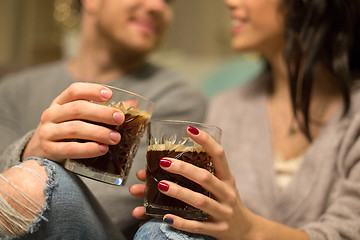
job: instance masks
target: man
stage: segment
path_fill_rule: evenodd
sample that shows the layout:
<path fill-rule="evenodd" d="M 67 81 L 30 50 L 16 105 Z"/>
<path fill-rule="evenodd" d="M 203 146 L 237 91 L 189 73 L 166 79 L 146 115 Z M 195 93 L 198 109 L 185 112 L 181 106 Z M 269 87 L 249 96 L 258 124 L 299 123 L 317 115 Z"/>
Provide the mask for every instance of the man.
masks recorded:
<path fill-rule="evenodd" d="M 113 121 L 120 125 L 124 117 L 109 110 L 105 113 L 99 110 L 99 106 L 84 100 L 93 100 L 100 92 L 105 99 L 110 94 L 99 89 L 99 85 L 86 83 L 93 82 L 106 84 L 137 93 L 150 99 L 156 103 L 152 119 L 175 119 L 197 121 L 202 121 L 206 106 L 205 99 L 201 93 L 183 81 L 182 77 L 174 73 L 149 64 L 145 57 L 158 46 L 172 19 L 171 1 L 161 0 L 82 0 L 81 39 L 79 51 L 70 62 L 59 62 L 30 69 L 7 77 L 0 83 L 0 131 L 2 136 L 0 140 L 0 170 L 6 169 L 32 156 L 47 158 L 62 164 L 66 158 L 83 158 L 102 155 L 107 151 L 107 147 L 120 141 L 120 136 L 97 126 L 77 119 L 105 122 Z M 131 197 L 125 187 L 113 186 L 83 178 L 84 181 L 113 221 L 130 239 L 138 223 L 131 215 L 131 211 L 140 201 Z M 135 159 L 127 184 L 129 186 L 137 182 L 135 172 L 145 166 L 145 146 L 142 142 Z M 93 141 L 82 144 L 66 141 L 72 138 L 81 138 Z"/>

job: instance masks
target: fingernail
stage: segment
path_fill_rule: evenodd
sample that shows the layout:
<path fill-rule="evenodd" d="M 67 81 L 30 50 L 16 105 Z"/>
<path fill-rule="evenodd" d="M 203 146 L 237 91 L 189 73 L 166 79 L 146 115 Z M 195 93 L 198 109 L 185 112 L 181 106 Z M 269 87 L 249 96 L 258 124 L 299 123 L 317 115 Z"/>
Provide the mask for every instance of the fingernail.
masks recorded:
<path fill-rule="evenodd" d="M 116 123 L 122 123 L 124 119 L 123 114 L 120 112 L 114 112 L 113 117 L 113 121 Z"/>
<path fill-rule="evenodd" d="M 161 182 L 159 182 L 158 186 L 158 190 L 159 189 L 162 191 L 167 192 L 169 189 L 169 185 L 165 183 Z"/>
<path fill-rule="evenodd" d="M 196 128 L 192 126 L 189 126 L 188 129 L 188 131 L 194 135 L 199 135 L 199 130 Z"/>
<path fill-rule="evenodd" d="M 175 223 L 174 222 L 174 220 L 172 218 L 166 217 L 162 220 L 166 223 L 171 224 Z"/>
<path fill-rule="evenodd" d="M 119 142 L 120 140 L 120 134 L 118 132 L 114 131 L 113 130 L 110 134 L 110 139 L 114 142 Z"/>
<path fill-rule="evenodd" d="M 100 152 L 104 153 L 108 151 L 108 146 L 104 144 L 100 144 L 99 146 Z"/>
<path fill-rule="evenodd" d="M 107 89 L 102 89 L 100 93 L 101 97 L 103 97 L 105 99 L 109 99 L 110 98 L 112 94 L 111 90 Z"/>
<path fill-rule="evenodd" d="M 172 161 L 167 159 L 162 159 L 159 161 L 159 165 L 163 167 L 170 167 L 170 166 L 172 163 Z"/>

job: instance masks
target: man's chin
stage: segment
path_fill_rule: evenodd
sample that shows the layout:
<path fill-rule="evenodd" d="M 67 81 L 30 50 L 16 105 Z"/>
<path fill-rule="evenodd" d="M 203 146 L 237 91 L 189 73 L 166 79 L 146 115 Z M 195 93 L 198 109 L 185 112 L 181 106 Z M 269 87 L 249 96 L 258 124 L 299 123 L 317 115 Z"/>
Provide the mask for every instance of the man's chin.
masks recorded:
<path fill-rule="evenodd" d="M 144 55 L 148 54 L 153 51 L 157 48 L 159 44 L 151 43 L 137 43 L 133 42 L 129 48 L 133 49 L 131 50 L 140 54 L 144 54 Z"/>

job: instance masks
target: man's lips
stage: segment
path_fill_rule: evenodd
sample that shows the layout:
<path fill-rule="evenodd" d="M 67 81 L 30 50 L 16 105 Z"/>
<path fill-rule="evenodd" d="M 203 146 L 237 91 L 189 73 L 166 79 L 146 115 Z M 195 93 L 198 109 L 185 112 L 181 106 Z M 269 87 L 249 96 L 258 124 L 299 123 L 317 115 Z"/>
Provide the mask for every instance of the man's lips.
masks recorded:
<path fill-rule="evenodd" d="M 141 32 L 148 34 L 156 34 L 158 31 L 158 27 L 156 23 L 152 20 L 146 19 L 133 19 L 132 21 L 133 25 L 137 27 Z"/>

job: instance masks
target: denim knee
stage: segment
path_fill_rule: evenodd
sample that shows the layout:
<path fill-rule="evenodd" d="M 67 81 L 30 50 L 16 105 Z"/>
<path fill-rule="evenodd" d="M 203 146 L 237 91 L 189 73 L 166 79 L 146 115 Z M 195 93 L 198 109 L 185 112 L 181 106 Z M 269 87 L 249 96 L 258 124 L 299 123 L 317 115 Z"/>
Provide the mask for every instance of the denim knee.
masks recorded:
<path fill-rule="evenodd" d="M 44 190 L 46 203 L 42 214 L 36 223 L 22 239 L 96 239 L 123 239 L 122 235 L 118 231 L 100 206 L 98 202 L 78 176 L 70 172 L 66 171 L 63 167 L 52 161 L 46 159 L 36 158 L 42 166 L 43 164 L 48 176 L 47 185 Z"/>
<path fill-rule="evenodd" d="M 151 220 L 142 225 L 138 230 L 134 238 L 134 240 L 215 240 L 212 237 L 205 235 L 190 233 L 178 230 L 161 221 L 161 219 L 155 219 L 155 218 Z"/>

